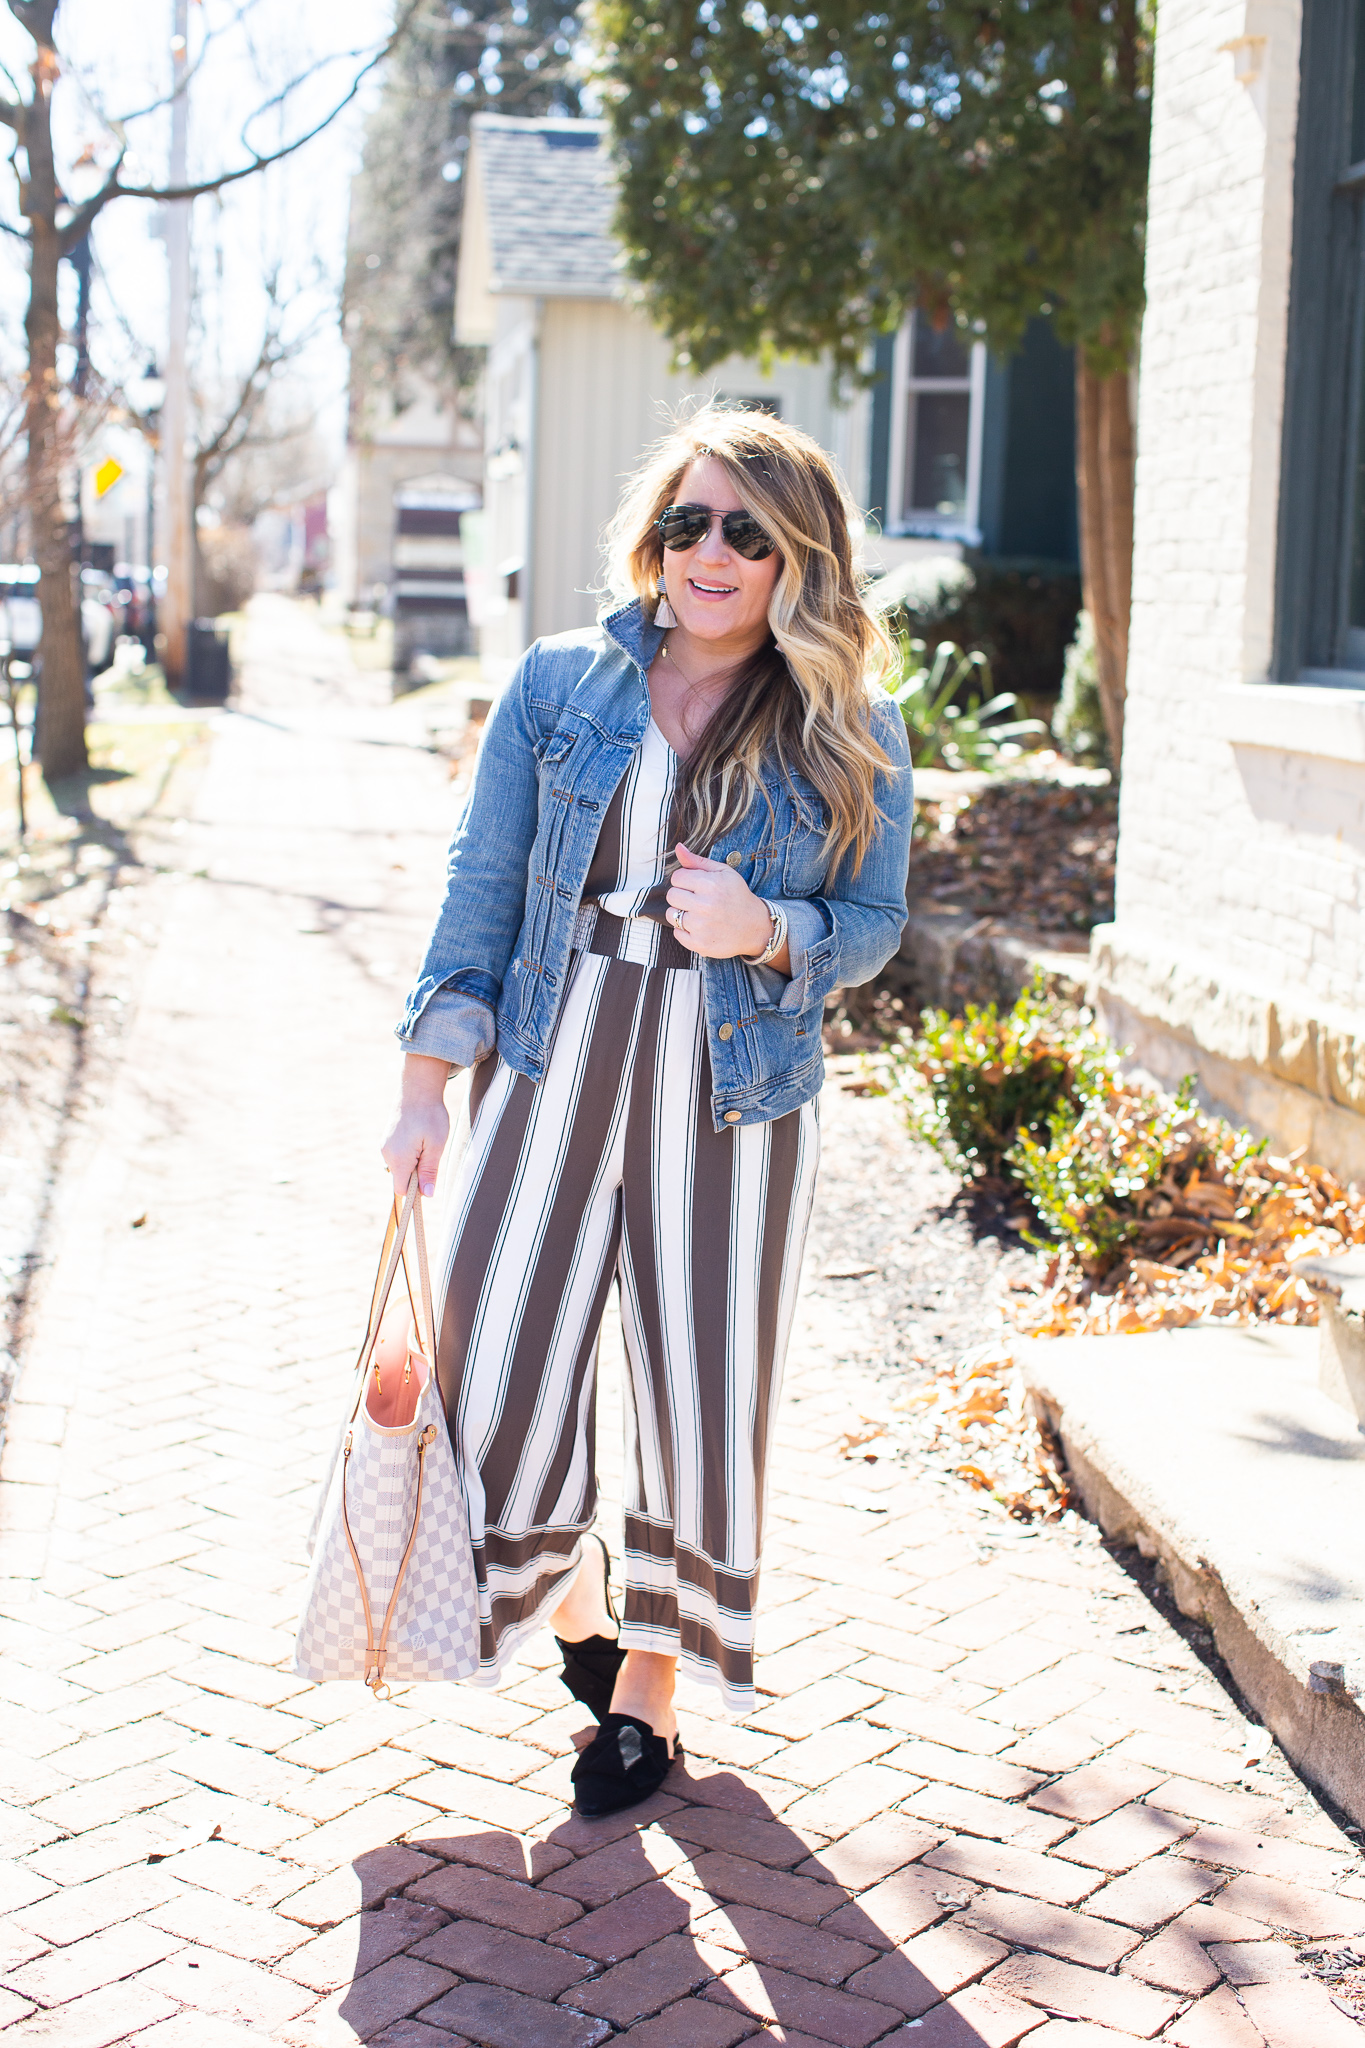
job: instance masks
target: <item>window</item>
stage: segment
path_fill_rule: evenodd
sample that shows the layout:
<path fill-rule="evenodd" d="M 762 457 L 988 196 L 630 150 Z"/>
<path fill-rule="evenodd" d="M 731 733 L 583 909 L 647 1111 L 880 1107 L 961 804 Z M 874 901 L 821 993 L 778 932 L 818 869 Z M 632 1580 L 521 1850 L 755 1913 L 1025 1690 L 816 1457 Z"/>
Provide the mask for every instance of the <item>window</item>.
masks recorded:
<path fill-rule="evenodd" d="M 889 531 L 979 541 L 981 442 L 986 356 L 984 344 L 965 342 L 956 327 L 937 328 L 926 315 L 912 314 L 897 337 L 894 354 L 890 476 L 888 482 Z"/>
<path fill-rule="evenodd" d="M 1273 679 L 1360 686 L 1365 669 L 1365 0 L 1317 0 L 1302 12 L 1300 99 L 1294 177 L 1293 252 L 1281 469 Z"/>
<path fill-rule="evenodd" d="M 1350 488 L 1352 498 L 1349 561 L 1346 566 L 1344 643 L 1339 653 L 1353 670 L 1365 670 L 1365 406 L 1362 402 L 1362 382 L 1365 377 L 1365 338 L 1359 305 L 1355 312 L 1351 370 L 1355 419 L 1354 450 Z M 1357 258 L 1356 273 L 1365 257 L 1365 5 L 1355 5 L 1353 66 L 1348 163 L 1344 177 L 1337 182 L 1343 197 L 1349 191 L 1355 214 L 1353 239 Z"/>

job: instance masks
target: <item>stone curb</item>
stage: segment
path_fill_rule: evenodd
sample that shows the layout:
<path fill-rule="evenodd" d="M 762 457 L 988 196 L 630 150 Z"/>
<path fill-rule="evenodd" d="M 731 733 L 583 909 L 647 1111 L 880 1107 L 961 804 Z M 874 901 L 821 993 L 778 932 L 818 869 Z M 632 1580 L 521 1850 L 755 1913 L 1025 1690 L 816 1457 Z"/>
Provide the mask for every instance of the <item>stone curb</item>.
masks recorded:
<path fill-rule="evenodd" d="M 1083 941 L 1073 950 L 1057 943 L 1060 936 L 1003 924 L 999 919 L 970 912 L 916 908 L 910 914 L 896 958 L 917 1005 L 961 1009 L 966 1003 L 1011 1005 L 1040 969 L 1050 991 L 1067 1002 L 1082 1003 L 1089 969 L 1089 956 Z"/>
<path fill-rule="evenodd" d="M 1142 1336 L 1037 1340 L 1016 1353 L 1030 1393 L 1061 1445 L 1085 1509 L 1108 1536 L 1156 1558 L 1182 1612 L 1207 1624 L 1240 1691 L 1297 1767 L 1358 1821 L 1365 1822 L 1365 1718 L 1356 1695 L 1365 1688 L 1365 1438 L 1349 1416 L 1316 1387 L 1317 1331 L 1280 1326 L 1198 1326 Z"/>

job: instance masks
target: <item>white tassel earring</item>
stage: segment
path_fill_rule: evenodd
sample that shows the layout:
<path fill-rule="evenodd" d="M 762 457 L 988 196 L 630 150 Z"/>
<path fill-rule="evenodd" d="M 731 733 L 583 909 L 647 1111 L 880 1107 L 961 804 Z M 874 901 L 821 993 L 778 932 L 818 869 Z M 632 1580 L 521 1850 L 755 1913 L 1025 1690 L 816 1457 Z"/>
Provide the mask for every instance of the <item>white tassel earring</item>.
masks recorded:
<path fill-rule="evenodd" d="M 659 600 L 654 619 L 655 626 L 662 630 L 677 628 L 678 620 L 668 600 L 665 580 L 661 574 L 657 586 Z"/>

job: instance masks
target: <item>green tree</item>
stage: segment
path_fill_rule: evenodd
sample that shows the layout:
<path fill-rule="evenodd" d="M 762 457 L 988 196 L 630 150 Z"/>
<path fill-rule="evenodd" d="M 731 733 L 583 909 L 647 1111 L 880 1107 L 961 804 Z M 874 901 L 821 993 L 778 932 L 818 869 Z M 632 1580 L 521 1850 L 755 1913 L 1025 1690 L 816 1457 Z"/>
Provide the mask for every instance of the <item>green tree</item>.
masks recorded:
<path fill-rule="evenodd" d="M 367 124 L 362 171 L 354 183 L 344 299 L 344 331 L 351 350 L 353 425 L 363 433 L 366 402 L 375 395 L 399 409 L 416 395 L 419 382 L 446 388 L 471 384 L 482 356 L 455 347 L 452 315 L 462 213 L 462 173 L 471 116 L 480 110 L 519 115 L 578 114 L 579 102 L 572 55 L 582 29 L 565 0 L 478 0 L 451 8 L 444 0 L 421 0 L 416 15 L 385 69 L 381 94 Z"/>
<path fill-rule="evenodd" d="M 1034 315 L 1050 316 L 1060 339 L 1077 344 L 1078 475 L 1085 598 L 1095 626 L 1105 716 L 1116 761 L 1121 741 L 1132 557 L 1133 439 L 1128 380 L 1140 316 L 1149 130 L 1150 17 L 1144 0 L 824 0 L 799 14 L 769 12 L 761 0 L 595 0 L 596 62 L 621 170 L 619 227 L 648 306 L 686 361 L 703 370 L 732 352 L 830 353 L 845 371 L 860 364 L 872 334 L 896 326 L 911 305 L 1009 351 Z"/>

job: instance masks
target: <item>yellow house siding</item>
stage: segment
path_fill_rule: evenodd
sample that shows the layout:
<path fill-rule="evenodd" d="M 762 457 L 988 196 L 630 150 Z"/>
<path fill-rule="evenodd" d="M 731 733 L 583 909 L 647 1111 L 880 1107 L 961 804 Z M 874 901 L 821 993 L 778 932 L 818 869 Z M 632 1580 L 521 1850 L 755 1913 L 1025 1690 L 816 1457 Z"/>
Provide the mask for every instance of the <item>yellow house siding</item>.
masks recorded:
<path fill-rule="evenodd" d="M 602 601 L 601 537 L 628 477 L 648 445 L 666 431 L 671 410 L 685 400 L 703 401 L 713 395 L 776 398 L 784 418 L 808 430 L 838 458 L 847 451 L 849 414 L 834 404 L 827 366 L 780 360 L 765 372 L 753 361 L 733 357 L 700 381 L 670 372 L 668 343 L 642 316 L 618 302 L 563 297 L 543 300 L 539 348 L 531 636 L 592 624 Z"/>
<path fill-rule="evenodd" d="M 651 437 L 651 394 L 662 395 L 667 385 L 665 344 L 639 316 L 617 302 L 552 298 L 543 307 L 536 428 L 535 533 L 533 553 L 532 632 L 537 635 L 591 624 L 602 601 L 597 591 L 603 580 L 601 536 L 615 509 L 624 479 Z M 661 416 L 653 431 L 664 430 Z"/>

